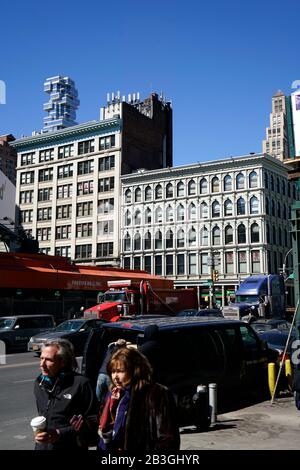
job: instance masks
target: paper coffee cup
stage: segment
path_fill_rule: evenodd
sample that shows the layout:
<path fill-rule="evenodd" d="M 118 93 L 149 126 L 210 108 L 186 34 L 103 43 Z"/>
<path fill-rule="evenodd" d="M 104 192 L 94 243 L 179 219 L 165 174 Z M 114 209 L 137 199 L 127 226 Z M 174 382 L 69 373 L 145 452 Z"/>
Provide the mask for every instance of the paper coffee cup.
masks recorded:
<path fill-rule="evenodd" d="M 39 433 L 44 431 L 46 428 L 46 418 L 43 416 L 40 416 L 33 418 L 30 423 L 32 428 L 35 435 Z"/>

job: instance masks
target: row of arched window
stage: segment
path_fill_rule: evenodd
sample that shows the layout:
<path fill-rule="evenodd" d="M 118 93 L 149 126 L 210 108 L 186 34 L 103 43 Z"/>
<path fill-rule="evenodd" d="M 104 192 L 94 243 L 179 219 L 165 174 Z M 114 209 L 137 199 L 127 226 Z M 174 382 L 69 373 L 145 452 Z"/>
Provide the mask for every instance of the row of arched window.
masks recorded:
<path fill-rule="evenodd" d="M 159 205 L 154 211 L 154 219 L 152 210 L 148 207 L 145 209 L 143 221 L 142 212 L 140 209 L 136 209 L 133 216 L 128 209 L 125 213 L 125 226 L 131 225 L 132 221 L 134 225 L 150 224 L 163 222 L 163 212 L 165 212 L 165 222 L 174 222 L 176 213 L 176 221 L 180 222 L 186 220 L 190 220 L 205 219 L 210 217 L 214 218 L 238 215 L 246 215 L 246 212 L 253 215 L 260 213 L 259 201 L 257 196 L 250 197 L 248 211 L 246 211 L 246 203 L 244 198 L 240 197 L 235 204 L 235 214 L 234 211 L 234 203 L 229 199 L 226 200 L 223 205 L 223 216 L 221 213 L 221 204 L 216 199 L 211 205 L 211 215 L 209 215 L 209 206 L 206 202 L 202 202 L 199 206 L 199 212 L 197 215 L 197 206 L 192 202 L 187 208 L 187 213 L 183 204 L 178 205 L 175 211 L 171 205 L 168 205 L 164 211 Z"/>
<path fill-rule="evenodd" d="M 226 175 L 222 180 L 217 176 L 213 177 L 210 182 L 208 178 L 202 178 L 198 184 L 199 194 L 206 194 L 210 192 L 215 193 L 223 191 L 228 191 L 246 189 L 246 176 L 241 171 L 235 178 L 235 188 L 234 185 L 232 176 Z M 144 190 L 144 197 L 143 199 L 142 189 L 138 186 L 132 193 L 132 190 L 128 188 L 125 192 L 125 203 L 131 203 L 133 202 L 138 203 L 144 201 L 163 199 L 163 187 L 159 182 L 153 189 L 149 184 Z M 186 185 L 182 180 L 175 184 L 171 183 L 166 184 L 165 189 L 165 198 L 182 197 L 187 195 L 192 196 L 197 195 L 197 183 L 193 178 Z M 253 170 L 248 177 L 248 188 L 258 188 L 258 174 Z"/>
<path fill-rule="evenodd" d="M 296 198 L 296 188 L 294 184 L 289 182 L 288 181 L 283 179 L 281 181 L 278 176 L 274 177 L 272 174 L 268 174 L 266 171 L 264 174 L 264 183 L 265 189 L 270 189 L 270 190 L 275 192 L 278 194 L 282 194 L 283 196 L 287 195 L 288 197 L 292 197 L 292 195 L 295 200 Z"/>

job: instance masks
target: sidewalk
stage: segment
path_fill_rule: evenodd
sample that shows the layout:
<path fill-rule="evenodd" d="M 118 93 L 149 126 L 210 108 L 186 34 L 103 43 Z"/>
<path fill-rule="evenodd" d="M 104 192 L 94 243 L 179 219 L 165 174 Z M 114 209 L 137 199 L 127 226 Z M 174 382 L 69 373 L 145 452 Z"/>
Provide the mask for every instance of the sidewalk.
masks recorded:
<path fill-rule="evenodd" d="M 200 433 L 191 431 L 191 428 L 183 430 L 181 434 L 181 450 L 202 450 L 206 449 L 213 450 L 299 450 L 300 422 L 300 412 L 296 409 L 293 397 L 277 398 L 272 405 L 270 401 L 267 401 L 235 411 L 218 416 L 216 425 L 210 427 L 209 431 Z"/>

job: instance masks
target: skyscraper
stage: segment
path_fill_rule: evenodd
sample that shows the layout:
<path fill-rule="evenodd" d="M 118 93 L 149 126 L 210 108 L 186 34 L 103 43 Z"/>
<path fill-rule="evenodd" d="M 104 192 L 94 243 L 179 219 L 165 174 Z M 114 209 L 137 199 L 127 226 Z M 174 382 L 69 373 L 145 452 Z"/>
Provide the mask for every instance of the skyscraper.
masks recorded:
<path fill-rule="evenodd" d="M 289 157 L 288 133 L 287 114 L 290 110 L 289 101 L 282 91 L 278 90 L 272 98 L 272 111 L 270 114 L 270 126 L 266 128 L 266 138 L 263 142 L 262 148 L 264 153 L 267 153 L 283 161 Z"/>
<path fill-rule="evenodd" d="M 80 103 L 74 81 L 68 77 L 56 76 L 47 79 L 44 84 L 44 91 L 50 95 L 48 102 L 44 104 L 44 109 L 49 115 L 43 119 L 44 123 L 43 132 L 50 132 L 55 131 L 78 124 L 76 123 L 76 111 Z"/>

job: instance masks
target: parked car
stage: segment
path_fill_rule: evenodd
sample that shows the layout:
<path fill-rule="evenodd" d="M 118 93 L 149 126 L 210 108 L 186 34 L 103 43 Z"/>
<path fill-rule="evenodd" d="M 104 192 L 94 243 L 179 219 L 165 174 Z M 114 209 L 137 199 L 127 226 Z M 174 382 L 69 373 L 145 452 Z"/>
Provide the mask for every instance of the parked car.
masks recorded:
<path fill-rule="evenodd" d="M 23 315 L 0 317 L 0 340 L 5 343 L 6 353 L 25 350 L 30 337 L 45 330 L 55 327 L 54 319 L 52 315 L 40 315 L 36 314 L 34 315 Z"/>
<path fill-rule="evenodd" d="M 274 350 L 278 352 L 282 360 L 284 359 L 283 354 L 284 356 L 284 351 L 288 340 L 289 334 L 289 329 L 285 328 L 272 328 L 260 329 L 260 326 L 254 324 L 250 325 L 254 328 L 258 335 L 261 339 L 267 342 L 269 348 Z M 296 329 L 293 327 L 288 344 L 287 349 L 287 357 L 291 357 L 293 350 L 292 346 L 295 339 L 297 339 Z"/>
<path fill-rule="evenodd" d="M 223 317 L 222 311 L 220 309 L 216 308 L 207 308 L 205 309 L 186 309 L 179 312 L 176 316 L 181 317 L 186 317 L 184 316 L 191 317 L 195 317 L 193 316 L 200 317 Z"/>
<path fill-rule="evenodd" d="M 66 338 L 73 344 L 76 356 L 81 356 L 90 331 L 97 328 L 106 321 L 100 319 L 72 319 L 64 322 L 55 328 L 53 329 L 31 337 L 28 343 L 28 351 L 33 351 L 39 354 L 41 349 L 42 344 L 50 340 L 61 338 Z"/>
<path fill-rule="evenodd" d="M 289 331 L 290 327 L 291 327 L 291 323 L 283 319 L 262 319 L 262 318 L 251 322 L 251 326 L 258 332 L 259 331 L 268 331 L 274 329 L 282 330 L 285 331 Z"/>
<path fill-rule="evenodd" d="M 143 344 L 145 330 L 150 325 L 156 324 L 159 330 L 157 340 L 161 359 L 157 367 L 154 371 L 157 381 L 168 386 L 174 395 L 178 406 L 180 426 L 198 424 L 199 414 L 195 406 L 194 398 L 198 385 L 207 385 L 211 383 L 216 383 L 218 388 L 219 410 L 227 397 L 232 398 L 233 391 L 238 391 L 240 397 L 244 390 L 254 389 L 262 392 L 267 390 L 267 369 L 269 361 L 277 361 L 278 354 L 270 350 L 265 343 L 261 341 L 250 325 L 234 320 L 226 320 L 222 318 L 180 317 L 162 317 L 155 320 L 144 318 L 140 319 L 121 321 L 102 325 L 101 329 L 93 332 L 88 341 L 83 355 L 82 372 L 96 385 L 97 374 L 109 343 L 121 338 L 132 343 L 138 347 Z"/>

